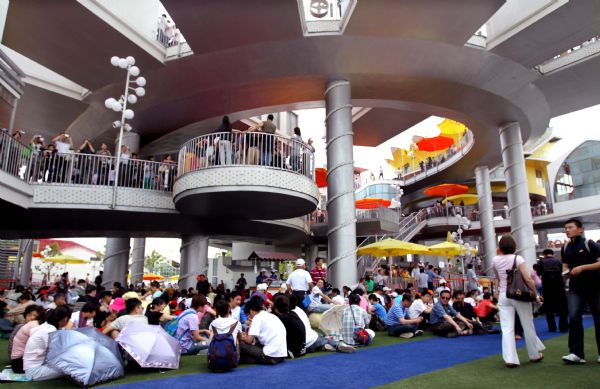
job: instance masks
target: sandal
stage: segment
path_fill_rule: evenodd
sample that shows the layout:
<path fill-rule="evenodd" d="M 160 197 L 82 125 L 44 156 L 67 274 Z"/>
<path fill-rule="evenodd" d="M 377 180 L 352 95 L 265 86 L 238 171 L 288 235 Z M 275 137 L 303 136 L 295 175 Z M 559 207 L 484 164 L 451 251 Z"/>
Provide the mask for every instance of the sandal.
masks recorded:
<path fill-rule="evenodd" d="M 506 367 L 509 368 L 515 368 L 519 366 L 518 364 L 508 363 L 506 363 Z"/>
<path fill-rule="evenodd" d="M 540 353 L 539 357 L 538 357 L 534 359 L 530 359 L 530 362 L 533 363 L 537 363 L 541 362 L 544 358 L 544 355 Z"/>

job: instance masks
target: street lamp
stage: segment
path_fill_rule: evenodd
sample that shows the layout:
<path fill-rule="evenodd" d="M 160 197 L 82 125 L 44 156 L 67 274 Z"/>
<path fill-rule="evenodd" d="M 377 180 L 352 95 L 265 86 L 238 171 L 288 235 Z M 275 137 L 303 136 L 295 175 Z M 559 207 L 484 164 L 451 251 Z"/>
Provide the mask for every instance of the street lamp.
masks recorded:
<path fill-rule="evenodd" d="M 130 56 L 123 58 L 113 56 L 110 61 L 113 66 L 123 69 L 127 69 L 127 73 L 124 93 L 118 100 L 111 97 L 105 100 L 105 107 L 114 111 L 122 113 L 121 120 L 117 120 L 112 123 L 113 128 L 119 128 L 119 132 L 114 182 L 111 206 L 113 210 L 116 206 L 117 186 L 118 186 L 121 158 L 121 150 L 124 130 L 131 131 L 132 127 L 124 121 L 134 119 L 134 111 L 127 108 L 127 104 L 135 104 L 139 97 L 143 97 L 145 93 L 146 78 L 140 76 L 140 69 L 136 66 L 134 57 Z M 131 77 L 136 77 L 136 80 L 131 80 Z M 130 95 L 130 90 L 135 93 Z"/>

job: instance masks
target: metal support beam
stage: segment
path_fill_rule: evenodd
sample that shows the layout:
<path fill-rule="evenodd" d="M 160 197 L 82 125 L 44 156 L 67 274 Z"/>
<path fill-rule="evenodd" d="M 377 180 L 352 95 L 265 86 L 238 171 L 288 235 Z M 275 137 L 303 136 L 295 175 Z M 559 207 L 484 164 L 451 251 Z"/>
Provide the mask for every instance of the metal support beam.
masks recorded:
<path fill-rule="evenodd" d="M 32 265 L 33 243 L 33 239 L 24 240 L 23 255 L 23 260 L 21 268 L 20 279 L 20 284 L 26 286 L 30 286 L 31 270 Z"/>
<path fill-rule="evenodd" d="M 104 269 L 102 286 L 109 290 L 113 287 L 114 282 L 120 282 L 123 287 L 127 287 L 127 281 L 128 265 L 130 246 L 130 238 L 107 238 L 106 245 L 106 251 L 104 259 Z"/>
<path fill-rule="evenodd" d="M 515 239 L 517 244 L 517 249 L 516 253 L 522 256 L 530 268 L 536 261 L 536 253 L 534 241 L 533 225 L 530 207 L 530 202 L 521 134 L 519 125 L 516 121 L 500 127 L 500 137 L 502 157 L 507 188 L 507 192 L 509 211 L 509 217 L 511 225 L 511 233 Z"/>
<path fill-rule="evenodd" d="M 538 245 L 541 250 L 548 248 L 548 231 L 546 230 L 539 230 L 537 231 L 538 239 Z"/>
<path fill-rule="evenodd" d="M 496 236 L 493 221 L 493 208 L 489 170 L 487 166 L 480 166 L 475 168 L 476 184 L 478 197 L 479 213 L 482 241 L 482 250 L 485 273 L 489 276 L 493 275 L 493 271 L 492 260 L 496 251 Z"/>
<path fill-rule="evenodd" d="M 145 246 L 146 238 L 134 238 L 133 241 L 132 254 L 131 277 L 131 283 L 135 286 L 142 283 L 143 279 L 145 259 Z"/>
<path fill-rule="evenodd" d="M 178 284 L 180 290 L 196 286 L 196 279 L 197 275 L 202 274 L 206 275 L 208 270 L 208 248 L 209 240 L 208 236 L 198 235 L 182 236 L 182 243 L 180 251 L 181 255 L 180 266 L 180 275 Z"/>
<path fill-rule="evenodd" d="M 354 285 L 357 281 L 356 234 L 355 201 L 354 194 L 352 113 L 351 98 L 351 87 L 349 82 L 341 80 L 329 83 L 325 92 L 326 112 L 327 165 L 328 199 L 327 207 L 329 223 L 328 238 L 329 249 L 328 278 L 334 286 L 340 288 L 345 285 Z"/>

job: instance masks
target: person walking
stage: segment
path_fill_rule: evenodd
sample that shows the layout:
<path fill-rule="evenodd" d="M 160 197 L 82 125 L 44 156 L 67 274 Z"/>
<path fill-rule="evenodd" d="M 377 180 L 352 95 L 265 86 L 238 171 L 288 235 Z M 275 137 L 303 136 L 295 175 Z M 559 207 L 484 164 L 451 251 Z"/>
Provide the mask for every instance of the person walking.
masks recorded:
<path fill-rule="evenodd" d="M 568 364 L 585 364 L 584 347 L 584 336 L 582 320 L 583 309 L 588 303 L 594 322 L 596 343 L 599 355 L 600 353 L 600 310 L 599 305 L 600 283 L 598 282 L 600 274 L 600 246 L 593 241 L 584 239 L 582 223 L 576 219 L 570 219 L 565 222 L 565 232 L 569 241 L 562 250 L 563 274 L 567 274 L 569 278 L 568 309 L 569 329 L 569 338 L 568 342 L 570 354 L 562 357 L 563 361 Z M 600 362 L 600 355 L 596 361 Z"/>
<path fill-rule="evenodd" d="M 541 352 L 546 348 L 537 336 L 533 322 L 532 303 L 507 298 L 507 270 L 512 269 L 515 263 L 521 273 L 524 280 L 531 290 L 536 291 L 535 285 L 529 274 L 525 260 L 521 256 L 514 254 L 516 250 L 516 242 L 509 233 L 501 237 L 497 250 L 497 254 L 493 259 L 493 267 L 496 278 L 499 282 L 499 299 L 500 319 L 502 334 L 502 352 L 504 361 L 509 368 L 518 367 L 520 363 L 517 353 L 515 338 L 515 314 L 518 314 L 520 322 L 523 328 L 527 350 L 530 362 L 541 362 L 544 356 Z"/>
<path fill-rule="evenodd" d="M 542 281 L 543 300 L 547 323 L 549 332 L 556 332 L 557 328 L 555 319 L 555 315 L 559 317 L 559 322 L 558 329 L 564 333 L 568 331 L 567 308 L 567 302 L 564 282 L 561 274 L 562 270 L 562 265 L 561 261 L 554 257 L 554 251 L 551 249 L 545 249 L 543 252 L 543 258 L 538 262 L 537 271 Z"/>

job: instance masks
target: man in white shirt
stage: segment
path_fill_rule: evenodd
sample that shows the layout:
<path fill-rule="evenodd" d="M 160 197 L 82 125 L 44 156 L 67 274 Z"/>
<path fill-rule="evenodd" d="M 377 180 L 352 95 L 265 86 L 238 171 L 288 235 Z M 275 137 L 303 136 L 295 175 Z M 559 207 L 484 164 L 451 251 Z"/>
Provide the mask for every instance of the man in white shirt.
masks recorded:
<path fill-rule="evenodd" d="M 143 315 L 144 309 L 140 300 L 136 298 L 129 298 L 125 303 L 127 314 L 120 317 L 115 320 L 111 323 L 107 325 L 103 332 L 103 333 L 108 335 L 115 339 L 128 323 L 133 321 L 140 322 L 144 324 L 148 324 L 147 316 Z"/>
<path fill-rule="evenodd" d="M 324 283 L 323 279 L 319 279 L 316 284 L 312 289 L 310 296 L 311 303 L 308 309 L 311 312 L 321 313 L 329 310 L 332 306 L 332 300 L 326 295 L 322 291 L 323 286 L 324 288 Z"/>
<path fill-rule="evenodd" d="M 345 304 L 345 300 L 343 296 L 340 294 L 340 290 L 337 288 L 333 288 L 331 292 L 331 296 L 332 304 L 337 305 L 343 305 Z"/>
<path fill-rule="evenodd" d="M 292 294 L 294 294 L 298 300 L 298 305 L 303 309 L 307 308 L 304 304 L 304 300 L 307 292 L 313 288 L 312 278 L 309 272 L 305 270 L 306 267 L 304 259 L 299 258 L 296 262 L 297 269 L 291 273 L 286 282 L 290 287 L 292 291 Z"/>
<path fill-rule="evenodd" d="M 432 302 L 432 297 L 429 292 L 425 292 L 421 294 L 421 298 L 415 298 L 408 310 L 408 315 L 410 319 L 415 319 L 419 317 L 423 317 L 423 321 L 419 323 L 419 329 L 423 329 L 426 325 L 427 320 L 432 309 L 431 300 Z"/>
<path fill-rule="evenodd" d="M 256 363 L 269 365 L 273 365 L 281 362 L 288 356 L 286 336 L 287 335 L 285 327 L 279 318 L 274 315 L 263 310 L 263 303 L 260 298 L 256 297 L 250 299 L 245 305 L 244 311 L 249 317 L 249 328 L 247 333 L 242 333 L 240 345 L 241 359 L 247 363 Z"/>
<path fill-rule="evenodd" d="M 44 317 L 46 322 L 31 330 L 30 335 L 25 347 L 23 358 L 23 368 L 27 377 L 35 381 L 51 380 L 63 376 L 63 373 L 54 368 L 44 364 L 48 351 L 50 333 L 54 332 L 68 325 L 71 313 L 71 309 L 66 306 L 62 306 L 47 312 Z"/>
<path fill-rule="evenodd" d="M 231 317 L 235 319 L 236 320 L 240 321 L 241 311 L 240 304 L 241 306 L 241 301 L 242 301 L 240 293 L 236 291 L 234 291 L 230 293 L 229 298 L 229 304 L 231 311 Z"/>

